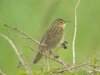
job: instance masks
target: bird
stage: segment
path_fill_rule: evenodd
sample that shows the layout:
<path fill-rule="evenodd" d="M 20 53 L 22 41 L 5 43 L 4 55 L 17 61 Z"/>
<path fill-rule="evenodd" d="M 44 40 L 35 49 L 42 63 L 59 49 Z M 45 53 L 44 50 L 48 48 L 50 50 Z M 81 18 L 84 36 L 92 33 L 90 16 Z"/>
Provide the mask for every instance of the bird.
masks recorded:
<path fill-rule="evenodd" d="M 33 62 L 35 65 L 38 61 L 39 63 L 39 61 L 43 56 L 43 52 L 44 54 L 46 50 L 49 51 L 56 47 L 60 46 L 60 45 L 64 46 L 62 47 L 66 49 L 67 48 L 65 44 L 64 37 L 64 29 L 67 23 L 68 22 L 60 18 L 57 18 L 57 19 L 53 21 L 51 25 L 44 34 L 40 42 L 39 49 L 39 51 L 36 56 Z"/>

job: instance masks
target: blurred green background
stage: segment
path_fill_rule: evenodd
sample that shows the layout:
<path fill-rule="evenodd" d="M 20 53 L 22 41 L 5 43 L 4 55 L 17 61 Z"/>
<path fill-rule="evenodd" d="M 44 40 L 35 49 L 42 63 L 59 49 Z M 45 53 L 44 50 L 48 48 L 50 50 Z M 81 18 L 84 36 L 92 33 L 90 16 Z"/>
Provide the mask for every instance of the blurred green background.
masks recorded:
<path fill-rule="evenodd" d="M 65 40 L 68 41 L 68 49 L 66 50 L 59 48 L 55 50 L 60 57 L 65 61 L 71 64 L 72 64 L 72 44 L 74 29 L 74 8 L 77 1 L 78 0 L 0 0 L 0 22 L 3 23 L 16 27 L 22 30 L 26 33 L 37 39 L 39 42 L 41 38 L 46 29 L 50 26 L 51 22 L 57 18 L 61 18 L 65 20 L 71 21 L 72 22 L 68 24 L 65 29 Z M 77 10 L 78 23 L 78 27 L 76 41 L 76 62 L 77 64 L 83 62 L 84 60 L 88 60 L 88 58 L 99 57 L 100 57 L 100 1 L 98 0 L 81 0 L 80 4 Z M 8 75 L 16 75 L 22 70 L 24 70 L 24 68 L 22 67 L 18 69 L 17 67 L 19 60 L 8 41 L 4 39 L 4 38 L 0 36 L 0 69 L 5 73 Z M 36 54 L 36 53 L 24 47 L 26 45 L 32 46 L 34 49 L 38 50 L 38 46 L 34 43 L 26 39 L 24 39 L 16 35 L 18 33 L 14 31 L 3 26 L 0 26 L 0 33 L 1 33 L 13 38 L 17 45 L 22 51 L 27 61 L 30 65 L 33 71 L 37 70 L 38 71 L 42 65 L 43 61 L 43 59 L 37 64 L 32 64 L 32 62 Z M 54 62 L 55 61 L 50 61 L 50 66 L 59 65 Z"/>

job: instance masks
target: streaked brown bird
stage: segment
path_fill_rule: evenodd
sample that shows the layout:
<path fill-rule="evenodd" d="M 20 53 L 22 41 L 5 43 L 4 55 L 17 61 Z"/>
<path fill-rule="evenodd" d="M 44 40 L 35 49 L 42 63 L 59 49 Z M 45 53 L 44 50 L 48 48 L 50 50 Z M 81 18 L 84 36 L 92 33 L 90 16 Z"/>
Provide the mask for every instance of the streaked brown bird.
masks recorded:
<path fill-rule="evenodd" d="M 42 58 L 43 54 L 44 52 L 45 54 L 45 50 L 49 50 L 48 51 L 55 47 L 59 46 L 57 45 L 63 45 L 65 49 L 66 48 L 67 48 L 63 42 L 64 42 L 64 29 L 67 22 L 68 21 L 66 21 L 62 19 L 56 19 L 48 29 L 45 34 L 44 34 L 40 43 L 41 43 L 39 46 L 39 51 L 36 56 L 33 63 L 35 64 L 36 63 Z M 64 44 L 62 44 L 62 43 L 63 43 Z M 44 45 L 43 46 L 43 44 L 44 44 Z"/>

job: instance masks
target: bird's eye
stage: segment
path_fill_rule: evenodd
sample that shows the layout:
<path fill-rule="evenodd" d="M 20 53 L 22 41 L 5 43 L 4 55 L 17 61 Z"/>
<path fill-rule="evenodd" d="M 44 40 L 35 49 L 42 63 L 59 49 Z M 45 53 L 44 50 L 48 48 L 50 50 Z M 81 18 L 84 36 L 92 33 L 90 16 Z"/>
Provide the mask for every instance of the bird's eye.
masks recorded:
<path fill-rule="evenodd" d="M 59 23 L 64 23 L 62 21 Z"/>

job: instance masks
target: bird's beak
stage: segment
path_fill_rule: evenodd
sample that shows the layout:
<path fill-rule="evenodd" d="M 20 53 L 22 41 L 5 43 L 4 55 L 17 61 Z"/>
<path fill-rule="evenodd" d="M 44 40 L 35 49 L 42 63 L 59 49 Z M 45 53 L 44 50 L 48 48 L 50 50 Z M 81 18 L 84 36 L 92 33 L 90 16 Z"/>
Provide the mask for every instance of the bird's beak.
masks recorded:
<path fill-rule="evenodd" d="M 72 21 L 64 21 L 66 22 L 62 25 L 59 26 L 64 29 L 67 23 L 70 23 Z"/>
<path fill-rule="evenodd" d="M 65 21 L 65 23 L 70 23 L 72 21 Z"/>
<path fill-rule="evenodd" d="M 67 23 L 70 23 L 72 21 L 65 21 L 65 24 L 64 24 L 60 26 L 64 29 Z"/>

